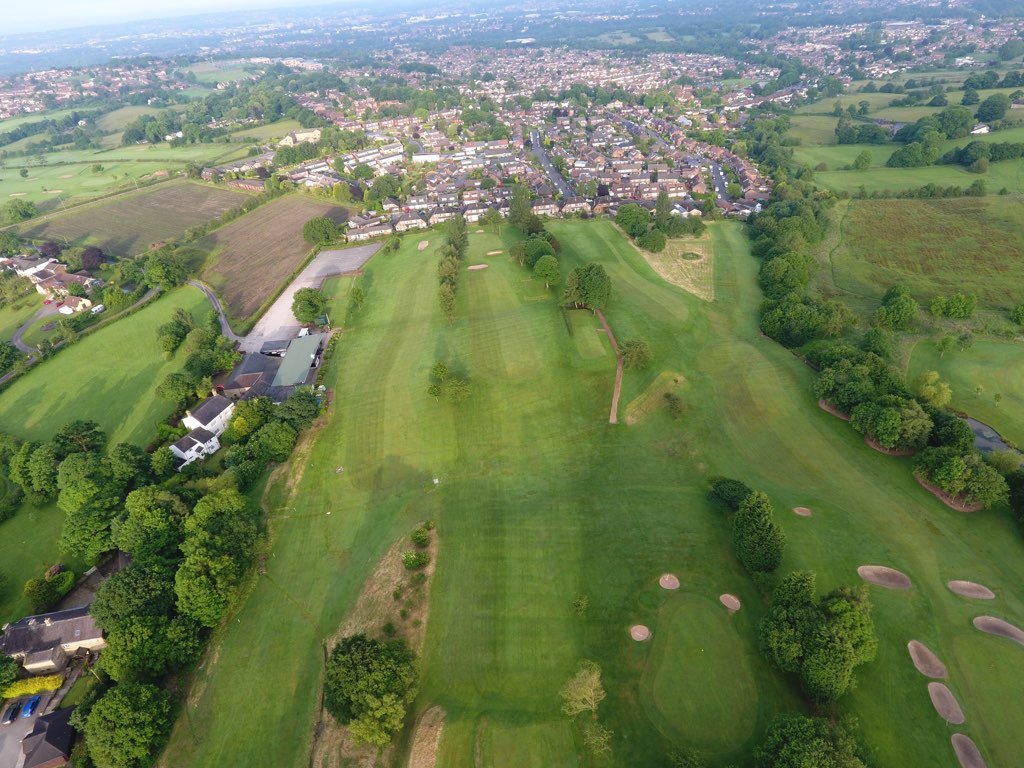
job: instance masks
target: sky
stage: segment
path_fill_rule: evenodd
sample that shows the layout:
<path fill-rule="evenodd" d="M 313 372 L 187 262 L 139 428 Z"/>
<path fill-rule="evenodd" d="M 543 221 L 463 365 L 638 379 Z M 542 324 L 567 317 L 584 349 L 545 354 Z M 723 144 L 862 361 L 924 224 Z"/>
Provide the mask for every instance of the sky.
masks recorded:
<path fill-rule="evenodd" d="M 31 2 L 12 1 L 3 3 L 2 32 L 16 34 L 37 31 L 106 24 L 123 21 L 134 21 L 143 19 L 168 18 L 221 11 L 320 5 L 327 4 L 340 4 L 345 0 L 175 0 L 171 3 L 146 4 L 133 0 L 38 0 Z"/>

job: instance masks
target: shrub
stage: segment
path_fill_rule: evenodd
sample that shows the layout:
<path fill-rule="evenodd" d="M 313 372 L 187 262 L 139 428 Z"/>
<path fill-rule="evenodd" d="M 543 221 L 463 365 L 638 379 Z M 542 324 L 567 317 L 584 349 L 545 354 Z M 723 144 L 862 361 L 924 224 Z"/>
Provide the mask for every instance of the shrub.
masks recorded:
<path fill-rule="evenodd" d="M 669 412 L 673 419 L 679 419 L 684 415 L 686 407 L 684 401 L 677 394 L 670 392 L 665 392 L 664 397 Z"/>
<path fill-rule="evenodd" d="M 646 368 L 650 365 L 652 357 L 651 351 L 649 346 L 645 341 L 635 340 L 627 340 L 621 346 L 621 352 L 623 359 L 624 367 L 632 369 L 642 369 Z"/>
<path fill-rule="evenodd" d="M 664 233 L 659 230 L 655 229 L 638 237 L 636 242 L 639 247 L 647 251 L 654 253 L 658 253 L 664 250 L 667 241 Z"/>
<path fill-rule="evenodd" d="M 721 503 L 731 511 L 736 512 L 739 508 L 740 504 L 755 491 L 741 481 L 730 478 L 720 478 L 715 480 L 709 493 L 709 498 L 713 501 Z"/>
<path fill-rule="evenodd" d="M 409 570 L 419 570 L 425 567 L 430 561 L 430 557 L 429 553 L 422 551 L 409 551 L 402 554 L 402 561 L 405 568 Z"/>
<path fill-rule="evenodd" d="M 1019 325 L 1024 325 L 1024 303 L 1015 307 L 1010 314 L 1010 319 Z"/>
<path fill-rule="evenodd" d="M 50 608 L 58 602 L 75 586 L 75 574 L 70 571 L 63 571 L 50 578 L 42 578 L 32 579 L 25 583 L 24 594 L 29 600 L 35 613 L 40 613 Z"/>
<path fill-rule="evenodd" d="M 27 678 L 13 682 L 0 692 L 0 698 L 13 698 L 45 692 L 55 691 L 59 689 L 65 680 L 61 674 Z"/>
<path fill-rule="evenodd" d="M 414 545 L 419 548 L 425 548 L 429 546 L 430 542 L 430 531 L 424 527 L 419 527 L 413 531 L 410 537 Z"/>
<path fill-rule="evenodd" d="M 737 556 L 744 568 L 751 573 L 770 573 L 776 570 L 781 563 L 785 542 L 785 535 L 773 519 L 773 508 L 766 494 L 758 491 L 747 497 L 740 505 L 733 520 L 734 544 Z"/>

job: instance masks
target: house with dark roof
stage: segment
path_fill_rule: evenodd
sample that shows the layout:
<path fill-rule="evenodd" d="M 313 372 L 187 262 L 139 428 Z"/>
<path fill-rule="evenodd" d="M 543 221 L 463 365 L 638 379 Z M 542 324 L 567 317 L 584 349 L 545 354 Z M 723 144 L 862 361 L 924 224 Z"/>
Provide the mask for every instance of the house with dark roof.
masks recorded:
<path fill-rule="evenodd" d="M 49 714 L 40 716 L 36 719 L 33 729 L 22 739 L 22 749 L 25 759 L 22 768 L 61 768 L 68 764 L 73 740 L 73 731 L 68 721 L 75 708 L 59 709 Z"/>
<path fill-rule="evenodd" d="M 227 427 L 234 409 L 234 402 L 218 393 L 207 398 L 194 408 L 186 411 L 186 416 L 182 419 L 182 424 L 189 429 L 203 428 L 216 435 L 221 434 Z"/>
<path fill-rule="evenodd" d="M 225 396 L 235 399 L 247 400 L 258 396 L 267 396 L 276 404 L 282 402 L 298 388 L 314 385 L 328 334 L 313 333 L 283 341 L 270 341 L 265 343 L 259 353 L 247 353 L 233 371 L 221 390 Z"/>
<path fill-rule="evenodd" d="M 203 428 L 197 428 L 173 443 L 169 448 L 172 453 L 184 462 L 179 467 L 179 471 L 183 467 L 218 451 L 220 447 L 218 436 Z"/>
<path fill-rule="evenodd" d="M 26 671 L 35 674 L 51 673 L 63 669 L 69 658 L 86 651 L 98 651 L 106 646 L 102 631 L 85 607 L 26 617 L 14 624 L 6 626 L 0 640 L 0 651 L 19 661 Z"/>

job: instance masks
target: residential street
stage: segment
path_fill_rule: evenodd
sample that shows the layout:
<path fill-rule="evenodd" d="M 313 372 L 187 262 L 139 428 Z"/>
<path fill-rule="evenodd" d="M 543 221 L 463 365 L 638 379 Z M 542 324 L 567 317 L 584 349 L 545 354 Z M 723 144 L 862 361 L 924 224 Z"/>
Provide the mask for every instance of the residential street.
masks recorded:
<path fill-rule="evenodd" d="M 549 179 L 554 184 L 561 194 L 564 199 L 575 196 L 563 176 L 550 163 L 538 132 L 535 130 L 530 132 L 530 137 L 532 145 L 532 152 L 537 158 Z"/>

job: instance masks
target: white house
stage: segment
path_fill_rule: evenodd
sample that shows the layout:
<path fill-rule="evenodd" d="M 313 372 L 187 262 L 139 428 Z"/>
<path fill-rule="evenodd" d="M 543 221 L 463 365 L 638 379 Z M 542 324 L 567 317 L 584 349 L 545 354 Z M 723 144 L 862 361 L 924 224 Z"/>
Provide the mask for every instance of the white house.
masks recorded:
<path fill-rule="evenodd" d="M 187 411 L 182 423 L 186 427 L 192 430 L 202 428 L 207 430 L 218 437 L 227 427 L 234 410 L 235 403 L 222 395 L 213 395 L 205 400 L 193 409 Z"/>
<path fill-rule="evenodd" d="M 192 430 L 189 434 L 181 438 L 170 446 L 171 453 L 184 461 L 179 467 L 179 471 L 186 466 L 197 460 L 214 453 L 220 448 L 218 437 L 214 434 L 201 427 Z"/>

